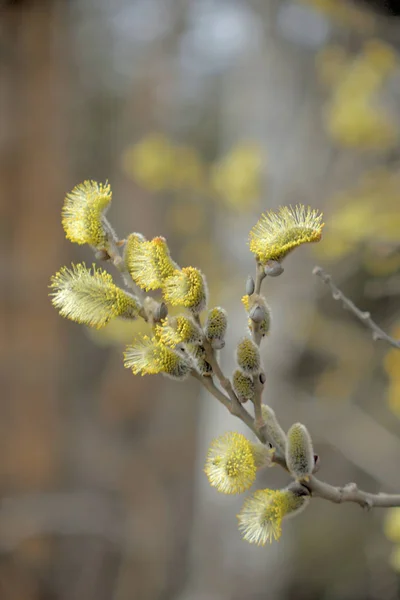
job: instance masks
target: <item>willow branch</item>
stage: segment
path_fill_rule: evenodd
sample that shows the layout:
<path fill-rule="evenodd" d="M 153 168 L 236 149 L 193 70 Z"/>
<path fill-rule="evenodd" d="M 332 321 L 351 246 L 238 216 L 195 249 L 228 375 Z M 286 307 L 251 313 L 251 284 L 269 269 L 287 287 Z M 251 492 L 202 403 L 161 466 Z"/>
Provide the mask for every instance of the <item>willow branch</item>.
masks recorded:
<path fill-rule="evenodd" d="M 253 376 L 254 392 L 254 397 L 253 404 L 254 402 L 255 423 L 256 427 L 260 432 L 263 439 L 266 439 L 265 424 L 263 419 L 261 405 L 262 407 L 262 396 L 264 388 L 265 375 L 262 373 Z M 255 285 L 255 293 L 260 295 L 263 280 L 266 276 L 264 269 L 259 263 L 257 263 Z M 262 339 L 262 335 L 260 331 L 260 323 L 256 323 L 255 321 L 251 321 L 251 327 L 253 340 L 259 347 Z"/>
<path fill-rule="evenodd" d="M 191 375 L 199 381 L 200 381 L 203 386 L 222 404 L 231 412 L 231 402 L 228 396 L 216 387 L 213 381 L 211 376 L 204 376 L 200 375 L 196 370 L 192 370 Z"/>
<path fill-rule="evenodd" d="M 230 405 L 229 409 L 232 414 L 242 420 L 257 436 L 265 444 L 265 436 L 257 431 L 253 418 L 244 407 L 234 392 L 231 382 L 224 374 L 219 364 L 214 351 L 210 343 L 207 339 L 204 339 L 203 344 L 206 353 L 206 357 L 211 367 L 221 386 L 225 391 L 230 400 Z"/>
<path fill-rule="evenodd" d="M 265 270 L 261 264 L 257 262 L 256 276 L 255 285 L 255 293 L 260 295 L 262 282 L 266 276 Z"/>
<path fill-rule="evenodd" d="M 344 308 L 349 310 L 368 328 L 372 331 L 372 336 L 374 341 L 383 340 L 394 347 L 400 349 L 400 340 L 396 340 L 383 331 L 371 318 L 370 313 L 366 311 L 362 311 L 349 299 L 342 292 L 334 283 L 330 275 L 325 272 L 321 267 L 316 266 L 313 270 L 313 274 L 321 278 L 323 282 L 327 284 L 331 290 L 333 299 L 342 302 Z"/>
<path fill-rule="evenodd" d="M 343 487 L 336 487 L 320 480 L 311 475 L 309 482 L 303 484 L 309 491 L 312 496 L 322 498 L 331 502 L 338 504 L 349 502 L 357 503 L 364 508 L 370 509 L 374 507 L 396 507 L 400 506 L 400 494 L 387 494 L 383 493 L 373 494 L 359 490 L 355 483 L 351 483 L 347 484 Z"/>
<path fill-rule="evenodd" d="M 258 438 L 264 444 L 265 440 L 257 430 L 255 426 L 253 418 L 241 404 L 238 400 L 239 407 L 233 405 L 229 397 L 216 386 L 211 376 L 203 376 L 192 370 L 191 374 L 202 383 L 203 386 L 222 404 L 228 409 L 230 413 L 240 419 Z"/>
<path fill-rule="evenodd" d="M 342 487 L 337 487 L 311 476 L 308 482 L 302 482 L 303 487 L 305 487 L 311 496 L 320 498 L 338 504 L 346 502 L 352 502 L 358 504 L 363 508 L 370 509 L 376 507 L 380 507 L 384 508 L 400 506 L 400 494 L 388 494 L 382 493 L 374 494 L 360 490 L 355 483 L 349 483 Z M 192 375 L 201 382 L 203 386 L 233 414 L 245 423 L 258 438 L 261 442 L 266 443 L 262 431 L 258 430 L 250 414 L 246 411 L 239 414 L 232 412 L 232 406 L 229 397 L 216 387 L 211 377 L 202 376 L 192 370 Z M 284 458 L 276 456 L 273 461 L 287 471 L 287 467 Z"/>

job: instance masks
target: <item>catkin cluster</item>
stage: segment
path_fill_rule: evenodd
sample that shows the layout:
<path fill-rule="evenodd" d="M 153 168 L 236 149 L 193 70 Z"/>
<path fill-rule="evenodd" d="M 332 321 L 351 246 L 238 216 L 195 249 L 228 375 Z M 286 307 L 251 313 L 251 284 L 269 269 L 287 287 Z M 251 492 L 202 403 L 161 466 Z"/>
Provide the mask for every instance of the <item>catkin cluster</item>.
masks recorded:
<path fill-rule="evenodd" d="M 106 214 L 110 206 L 112 197 L 110 185 L 87 180 L 67 194 L 62 211 L 62 222 L 67 238 L 73 242 L 91 246 L 104 265 L 116 267 L 125 285 L 119 286 L 105 268 L 89 267 L 82 263 L 63 268 L 51 278 L 51 300 L 62 316 L 90 327 L 102 328 L 112 319 L 141 320 L 144 330 L 126 347 L 123 364 L 136 375 L 162 374 L 180 380 L 192 374 L 236 415 L 243 416 L 263 443 L 250 441 L 244 435 L 234 432 L 225 433 L 211 443 L 204 469 L 211 485 L 223 494 L 237 494 L 248 490 L 255 482 L 258 469 L 273 466 L 278 459 L 285 463 L 295 482 L 281 490 L 262 489 L 246 500 L 238 517 L 240 530 L 245 540 L 260 545 L 280 537 L 282 520 L 301 511 L 309 502 L 309 494 L 304 486 L 314 469 L 314 452 L 310 436 L 302 424 L 294 424 L 285 435 L 273 410 L 260 400 L 266 380 L 260 352 L 260 343 L 270 333 L 271 311 L 261 291 L 261 282 L 265 276 L 277 276 L 283 272 L 281 261 L 299 245 L 320 241 L 323 226 L 321 213 L 303 205 L 282 208 L 263 214 L 250 233 L 249 247 L 256 259 L 257 281 L 249 276 L 242 301 L 248 318 L 246 335 L 237 342 L 235 353 L 236 366 L 230 378 L 224 377 L 217 354 L 225 347 L 229 316 L 221 306 L 207 309 L 208 293 L 206 278 L 200 270 L 192 266 L 181 267 L 172 258 L 165 238 L 161 236 L 148 240 L 142 234 L 133 232 L 120 240 L 109 223 Z M 254 407 L 254 417 L 242 406 L 246 402 Z M 169 316 L 171 306 L 177 314 Z M 149 290 L 159 295 L 146 295 Z"/>

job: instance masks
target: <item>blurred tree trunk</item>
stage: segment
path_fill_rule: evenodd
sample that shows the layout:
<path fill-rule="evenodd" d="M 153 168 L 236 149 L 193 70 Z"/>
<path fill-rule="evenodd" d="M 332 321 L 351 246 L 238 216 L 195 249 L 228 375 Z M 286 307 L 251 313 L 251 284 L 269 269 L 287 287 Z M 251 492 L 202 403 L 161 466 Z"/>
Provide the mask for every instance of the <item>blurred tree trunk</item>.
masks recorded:
<path fill-rule="evenodd" d="M 22 6 L 10 4 L 0 10 L 0 202 L 3 249 L 1 275 L 2 304 L 1 369 L 2 384 L 0 437 L 1 441 L 0 483 L 3 493 L 24 492 L 30 489 L 47 489 L 56 483 L 59 464 L 60 417 L 58 399 L 59 373 L 63 367 L 60 320 L 52 309 L 47 294 L 49 276 L 59 263 L 62 252 L 62 239 L 59 222 L 60 206 L 58 199 L 64 194 L 66 176 L 66 159 L 65 106 L 62 90 L 65 68 L 63 57 L 56 49 L 61 26 L 60 2 L 41 2 L 40 7 L 27 2 Z M 39 598 L 38 582 L 33 579 L 29 569 L 45 567 L 49 544 L 39 540 L 37 544 L 24 544 L 17 550 L 15 567 L 10 570 L 6 559 L 0 562 L 0 594 L 2 598 Z M 28 567 L 23 569 L 20 561 Z"/>

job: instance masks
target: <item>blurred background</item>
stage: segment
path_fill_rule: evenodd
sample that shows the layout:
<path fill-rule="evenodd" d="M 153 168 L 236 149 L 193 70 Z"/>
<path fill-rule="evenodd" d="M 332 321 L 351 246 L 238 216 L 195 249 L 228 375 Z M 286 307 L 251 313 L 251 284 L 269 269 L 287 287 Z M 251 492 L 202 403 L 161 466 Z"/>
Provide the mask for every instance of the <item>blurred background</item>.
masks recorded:
<path fill-rule="evenodd" d="M 0 0 L 0 196 L 2 329 L 0 339 L 0 600 L 392 600 L 399 597 L 400 517 L 397 510 L 364 512 L 356 505 L 334 505 L 316 498 L 304 514 L 284 524 L 281 541 L 261 549 L 241 541 L 236 518 L 244 497 L 224 497 L 211 488 L 202 470 L 208 446 L 214 437 L 229 430 L 245 430 L 192 380 L 178 384 L 160 376 L 137 378 L 123 367 L 122 350 L 142 325 L 114 321 L 98 333 L 60 318 L 47 297 L 50 276 L 65 263 L 94 260 L 89 250 L 66 242 L 59 215 L 66 192 L 84 179 L 110 181 L 115 197 L 108 217 L 121 238 L 136 230 L 148 237 L 164 234 L 178 263 L 200 267 L 208 277 L 211 305 L 225 306 L 230 320 L 228 343 L 220 358 L 227 373 L 232 373 L 235 342 L 245 333 L 246 316 L 240 301 L 247 276 L 255 268 L 246 244 L 248 233 L 263 210 L 300 201 L 324 211 L 326 226 L 321 244 L 301 248 L 285 260 L 283 276 L 265 281 L 264 290 L 273 313 L 272 331 L 263 349 L 267 380 L 264 401 L 274 407 L 285 429 L 298 419 L 308 426 L 321 459 L 320 477 L 338 486 L 355 480 L 366 491 L 400 492 L 400 352 L 372 340 L 370 332 L 334 302 L 324 284 L 312 276 L 313 265 L 320 264 L 362 309 L 369 310 L 383 329 L 400 338 L 400 21 L 397 1 L 297 0 Z M 256 487 L 282 487 L 288 482 L 284 471 L 273 469 L 259 475 Z"/>

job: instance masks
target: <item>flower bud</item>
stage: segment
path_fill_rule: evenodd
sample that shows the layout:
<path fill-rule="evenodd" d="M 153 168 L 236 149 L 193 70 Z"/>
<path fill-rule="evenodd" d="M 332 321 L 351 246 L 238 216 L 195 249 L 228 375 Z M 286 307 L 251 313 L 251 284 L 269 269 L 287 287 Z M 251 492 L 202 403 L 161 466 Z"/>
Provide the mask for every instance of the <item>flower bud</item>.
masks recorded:
<path fill-rule="evenodd" d="M 274 410 L 269 406 L 263 403 L 261 408 L 262 412 L 262 416 L 265 424 L 266 437 L 279 452 L 283 456 L 285 456 L 286 446 L 286 436 L 277 419 Z"/>
<path fill-rule="evenodd" d="M 167 305 L 163 302 L 161 302 L 156 308 L 154 311 L 154 322 L 160 322 L 166 318 L 168 314 L 168 309 Z"/>
<path fill-rule="evenodd" d="M 288 469 L 295 478 L 300 479 L 306 479 L 312 474 L 314 467 L 314 454 L 312 442 L 310 435 L 305 426 L 299 423 L 295 423 L 290 428 L 287 435 L 286 454 L 286 461 Z"/>
<path fill-rule="evenodd" d="M 249 315 L 249 328 L 252 332 L 255 323 L 258 327 L 259 332 L 263 337 L 269 333 L 271 322 L 271 311 L 264 297 L 258 294 L 252 294 L 251 296 L 247 295 L 242 298 L 242 302 Z"/>
<path fill-rule="evenodd" d="M 265 266 L 264 271 L 267 276 L 271 277 L 275 277 L 280 276 L 284 271 L 284 269 L 279 261 L 269 260 Z"/>
<path fill-rule="evenodd" d="M 204 330 L 206 338 L 210 341 L 213 348 L 220 349 L 224 344 L 224 340 L 227 328 L 227 317 L 226 312 L 222 307 L 218 307 L 211 309 L 208 313 L 207 319 Z"/>
<path fill-rule="evenodd" d="M 245 374 L 250 375 L 259 373 L 261 366 L 261 362 L 260 357 L 259 350 L 257 346 L 250 338 L 245 338 L 240 341 L 237 347 L 236 354 L 236 359 L 239 367 Z"/>
<path fill-rule="evenodd" d="M 259 305 L 254 305 L 251 309 L 249 313 L 249 317 L 254 323 L 258 324 L 262 322 L 265 317 L 266 312 L 264 308 L 265 307 L 263 307 Z"/>
<path fill-rule="evenodd" d="M 255 283 L 253 277 L 250 275 L 249 275 L 246 281 L 245 292 L 246 290 L 246 295 L 250 296 L 254 293 L 255 289 Z"/>
<path fill-rule="evenodd" d="M 252 378 L 244 374 L 238 369 L 233 373 L 232 380 L 232 384 L 235 392 L 240 402 L 244 403 L 248 400 L 253 400 L 255 391 L 254 383 Z"/>

